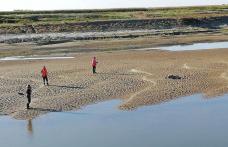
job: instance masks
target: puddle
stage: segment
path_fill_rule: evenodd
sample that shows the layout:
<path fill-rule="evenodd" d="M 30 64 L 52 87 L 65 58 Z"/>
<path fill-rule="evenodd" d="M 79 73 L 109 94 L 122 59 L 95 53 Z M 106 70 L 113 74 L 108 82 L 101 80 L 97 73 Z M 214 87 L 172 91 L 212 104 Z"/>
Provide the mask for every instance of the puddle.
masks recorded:
<path fill-rule="evenodd" d="M 211 43 L 196 43 L 188 45 L 179 45 L 163 46 L 155 48 L 149 48 L 133 49 L 136 50 L 144 51 L 151 50 L 160 50 L 158 49 L 163 50 L 175 51 L 179 51 L 196 50 L 200 50 L 215 49 L 219 49 L 228 48 L 228 42 L 215 42 Z"/>
<path fill-rule="evenodd" d="M 204 99 L 199 95 L 195 95 L 158 105 L 143 107 L 133 111 L 121 111 L 116 108 L 122 101 L 115 100 L 104 102 L 88 106 L 79 111 L 71 112 L 50 113 L 46 115 L 30 121 L 21 121 L 13 120 L 8 117 L 0 117 L 0 144 L 6 147 L 18 146 L 29 147 L 31 146 L 36 147 L 52 147 L 50 146 L 59 147 L 65 146 L 70 147 L 80 146 L 78 147 L 115 147 L 119 146 L 128 147 L 147 147 L 151 146 L 158 147 L 193 147 L 203 147 L 201 146 L 213 147 L 217 146 L 222 147 L 228 147 L 228 114 L 228 95 L 213 99 L 208 100 Z"/>
<path fill-rule="evenodd" d="M 72 59 L 75 57 L 66 57 L 68 56 L 60 57 L 46 56 L 45 57 L 39 56 L 26 57 L 24 56 L 14 56 L 10 57 L 0 58 L 0 61 L 13 61 L 28 60 L 47 60 L 62 59 Z"/>
<path fill-rule="evenodd" d="M 200 50 L 211 49 L 215 49 L 228 48 L 228 42 L 215 42 L 213 43 L 197 43 L 189 45 L 176 45 L 172 46 L 158 47 L 163 50 L 177 51 L 192 50 Z"/>
<path fill-rule="evenodd" d="M 136 50 L 157 50 L 161 49 L 162 50 L 177 51 L 194 50 L 200 50 L 211 49 L 215 49 L 228 48 L 228 42 L 215 42 L 213 43 L 197 43 L 189 45 L 181 45 L 167 46 L 156 48 L 149 48 L 133 49 Z M 14 56 L 10 57 L 0 58 L 0 61 L 10 61 L 27 60 L 46 60 L 63 59 L 71 59 L 75 57 L 63 56 L 55 56 L 57 57 L 51 56 L 35 56 L 35 55 L 30 57 L 28 56 Z"/>

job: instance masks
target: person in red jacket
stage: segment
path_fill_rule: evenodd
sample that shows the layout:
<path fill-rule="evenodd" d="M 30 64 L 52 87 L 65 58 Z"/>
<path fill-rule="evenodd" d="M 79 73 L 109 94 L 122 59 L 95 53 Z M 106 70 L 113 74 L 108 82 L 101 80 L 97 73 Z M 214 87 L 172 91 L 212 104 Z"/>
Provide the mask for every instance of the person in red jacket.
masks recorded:
<path fill-rule="evenodd" d="M 97 73 L 96 72 L 96 66 L 98 62 L 96 61 L 96 57 L 93 57 L 92 62 L 91 62 L 93 74 Z"/>
<path fill-rule="evenodd" d="M 43 78 L 44 86 L 45 84 L 45 80 L 48 86 L 49 85 L 48 80 L 48 76 L 47 78 L 48 74 L 46 67 L 44 66 L 42 70 L 41 69 L 41 73 Z"/>

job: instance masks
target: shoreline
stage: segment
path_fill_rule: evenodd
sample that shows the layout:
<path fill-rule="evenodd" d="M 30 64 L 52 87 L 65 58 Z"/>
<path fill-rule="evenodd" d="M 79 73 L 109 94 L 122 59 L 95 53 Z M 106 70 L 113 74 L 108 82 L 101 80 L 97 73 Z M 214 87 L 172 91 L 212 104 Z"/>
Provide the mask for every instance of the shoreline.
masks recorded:
<path fill-rule="evenodd" d="M 182 45 L 198 43 L 204 43 L 223 42 L 227 42 L 228 35 L 222 34 L 210 34 L 212 35 L 204 34 L 195 34 L 197 35 L 191 34 L 193 35 L 168 36 L 143 37 L 131 39 L 108 39 L 81 41 L 77 41 L 57 44 L 43 45 L 38 45 L 31 43 L 22 43 L 8 44 L 0 43 L 0 58 L 14 56 L 30 56 L 35 55 L 39 56 L 60 55 L 69 55 L 77 53 L 104 52 L 109 52 L 129 50 L 136 50 L 144 48 L 156 48 L 165 46 Z"/>

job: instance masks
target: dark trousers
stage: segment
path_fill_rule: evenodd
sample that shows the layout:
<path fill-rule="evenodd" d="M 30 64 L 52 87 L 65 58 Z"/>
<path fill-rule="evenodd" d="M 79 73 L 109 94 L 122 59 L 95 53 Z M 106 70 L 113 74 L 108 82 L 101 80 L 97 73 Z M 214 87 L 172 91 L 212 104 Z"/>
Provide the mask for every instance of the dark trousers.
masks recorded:
<path fill-rule="evenodd" d="M 27 97 L 28 101 L 27 106 L 27 110 L 28 109 L 31 107 L 29 106 L 31 102 L 31 96 L 29 94 Z"/>
<path fill-rule="evenodd" d="M 48 86 L 48 79 L 46 75 L 44 78 L 43 76 L 43 81 L 45 86 L 45 80 Z"/>
<path fill-rule="evenodd" d="M 97 73 L 96 72 L 96 66 L 93 66 L 93 74 Z"/>

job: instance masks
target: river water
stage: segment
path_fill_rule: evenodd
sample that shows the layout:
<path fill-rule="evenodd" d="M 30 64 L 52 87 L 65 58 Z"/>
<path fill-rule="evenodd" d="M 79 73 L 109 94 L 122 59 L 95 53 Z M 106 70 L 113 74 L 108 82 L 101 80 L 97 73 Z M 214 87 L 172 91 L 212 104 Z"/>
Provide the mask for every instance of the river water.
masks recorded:
<path fill-rule="evenodd" d="M 175 45 L 163 46 L 155 48 L 149 48 L 133 49 L 136 50 L 143 51 L 147 50 L 145 51 L 152 50 L 160 50 L 177 51 L 183 51 L 196 50 L 200 50 L 217 49 L 227 49 L 228 47 L 228 42 L 208 42 L 204 43 L 195 43 L 191 44 Z"/>
<path fill-rule="evenodd" d="M 228 42 L 213 42 L 211 43 L 196 43 L 188 45 L 179 45 L 165 46 L 156 48 L 152 48 L 134 49 L 135 50 L 155 50 L 153 49 L 160 50 L 177 51 L 195 50 L 202 50 L 213 49 L 217 49 L 228 48 Z M 0 61 L 6 61 L 23 60 L 45 60 L 62 59 L 71 59 L 75 57 L 63 56 L 33 56 L 29 57 L 23 56 L 11 56 L 13 57 L 8 57 L 0 58 Z"/>
<path fill-rule="evenodd" d="M 192 50 L 200 50 L 211 49 L 215 49 L 228 48 L 228 42 L 213 42 L 211 43 L 197 43 L 186 45 L 177 45 L 169 46 L 159 47 L 159 49 L 173 51 L 177 51 Z"/>
<path fill-rule="evenodd" d="M 12 57 L 8 57 L 0 58 L 0 61 L 12 61 L 27 60 L 48 60 L 63 59 L 72 59 L 75 57 L 63 56 L 33 56 L 29 57 L 23 56 L 10 56 Z"/>
<path fill-rule="evenodd" d="M 201 94 L 187 97 L 157 105 L 143 107 L 133 111 L 123 111 L 116 109 L 121 102 L 120 100 L 115 100 L 98 103 L 99 104 L 90 105 L 78 111 L 72 112 L 62 112 L 50 113 L 33 120 L 23 121 L 14 120 L 8 117 L 0 117 L 0 145 L 7 147 L 21 146 L 26 147 L 52 147 L 50 146 L 61 147 L 65 146 L 69 147 L 73 147 L 77 146 L 82 147 L 115 147 L 119 146 L 128 147 L 147 147 L 151 146 L 164 147 L 216 147 L 228 147 L 228 114 L 228 94 L 217 98 L 209 99 L 202 98 Z"/>

